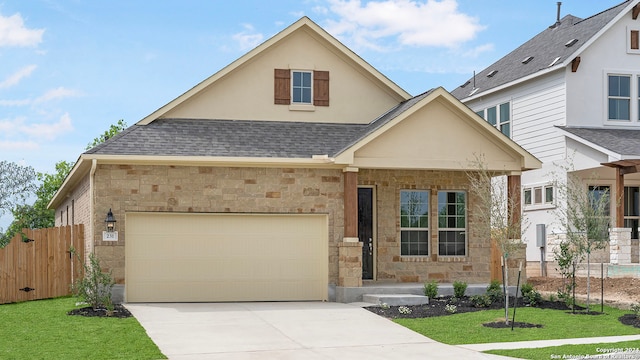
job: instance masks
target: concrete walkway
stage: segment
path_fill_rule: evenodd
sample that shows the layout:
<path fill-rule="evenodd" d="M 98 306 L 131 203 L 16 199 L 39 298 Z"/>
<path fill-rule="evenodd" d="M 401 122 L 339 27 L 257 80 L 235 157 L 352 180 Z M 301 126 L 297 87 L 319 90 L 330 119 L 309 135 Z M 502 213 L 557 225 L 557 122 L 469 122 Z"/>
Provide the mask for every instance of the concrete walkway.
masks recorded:
<path fill-rule="evenodd" d="M 129 304 L 125 305 L 141 324 L 163 353 L 171 360 L 250 359 L 425 359 L 507 359 L 509 358 L 481 353 L 464 347 L 441 344 L 361 308 L 353 305 L 330 302 L 278 302 L 274 303 L 201 303 Z"/>
<path fill-rule="evenodd" d="M 576 338 L 568 339 L 546 340 L 528 341 L 512 342 L 491 343 L 477 344 L 473 344 L 457 345 L 460 347 L 467 349 L 478 351 L 482 351 L 504 349 L 513 349 L 536 348 L 548 347 L 566 345 L 592 344 L 605 343 L 612 343 L 626 341 L 635 341 L 640 340 L 640 335 L 627 335 L 623 336 L 594 337 L 586 338 Z M 637 355 L 640 359 L 640 354 Z"/>

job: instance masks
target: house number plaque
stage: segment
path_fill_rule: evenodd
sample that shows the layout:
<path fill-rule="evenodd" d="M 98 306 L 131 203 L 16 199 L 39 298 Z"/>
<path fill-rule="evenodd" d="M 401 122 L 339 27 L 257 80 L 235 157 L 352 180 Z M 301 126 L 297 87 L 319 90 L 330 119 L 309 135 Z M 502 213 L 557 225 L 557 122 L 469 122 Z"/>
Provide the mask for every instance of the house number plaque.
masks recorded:
<path fill-rule="evenodd" d="M 107 232 L 109 231 L 103 231 L 103 241 L 118 241 L 118 232 L 116 231 Z"/>

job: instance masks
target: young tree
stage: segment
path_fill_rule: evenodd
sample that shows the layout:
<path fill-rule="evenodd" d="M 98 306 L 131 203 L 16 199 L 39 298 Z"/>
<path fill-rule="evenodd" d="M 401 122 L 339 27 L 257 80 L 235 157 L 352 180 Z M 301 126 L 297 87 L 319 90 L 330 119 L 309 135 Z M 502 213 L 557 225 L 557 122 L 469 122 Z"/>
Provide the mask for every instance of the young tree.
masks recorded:
<path fill-rule="evenodd" d="M 109 129 L 102 134 L 87 145 L 86 150 L 88 150 L 106 141 L 119 133 L 128 127 L 126 123 L 123 119 L 119 119 L 116 124 L 112 124 Z"/>
<path fill-rule="evenodd" d="M 590 263 L 591 253 L 596 250 L 605 248 L 609 240 L 608 232 L 610 220 L 610 196 L 608 187 L 594 186 L 587 187 L 586 183 L 596 183 L 594 178 L 584 181 L 579 177 L 571 172 L 567 172 L 566 182 L 556 182 L 555 186 L 564 200 L 563 206 L 557 208 L 558 216 L 566 235 L 566 243 L 562 249 L 565 253 L 564 257 L 569 257 L 573 259 L 574 264 L 586 260 L 587 264 L 587 297 L 586 306 L 588 311 L 590 303 Z M 556 260 L 561 260 L 561 254 L 556 253 Z M 575 283 L 571 286 L 575 287 Z"/>
<path fill-rule="evenodd" d="M 26 166 L 21 166 L 12 162 L 4 161 L 0 161 L 0 216 L 6 212 L 14 208 L 18 205 L 24 202 L 31 193 L 35 187 L 34 181 L 37 176 L 33 168 Z M 10 235 L 9 239 L 15 234 L 3 233 L 1 228 L 0 231 L 3 238 Z M 6 245 L 0 238 L 0 248 Z"/>
<path fill-rule="evenodd" d="M 73 164 L 65 161 L 61 161 L 55 164 L 56 171 L 52 174 L 42 173 L 37 173 L 36 177 L 40 184 L 35 193 L 36 199 L 32 205 L 25 204 L 15 205 L 11 211 L 14 219 L 8 228 L 5 234 L 0 237 L 0 244 L 7 244 L 15 234 L 20 232 L 25 228 L 33 229 L 53 227 L 55 223 L 54 218 L 55 217 L 54 210 L 47 209 L 47 206 L 71 169 Z"/>
<path fill-rule="evenodd" d="M 504 277 L 505 313 L 505 323 L 509 324 L 508 309 L 509 305 L 508 278 L 508 258 L 519 246 L 522 232 L 526 227 L 526 223 L 516 209 L 520 209 L 519 199 L 510 197 L 506 181 L 499 177 L 504 174 L 488 170 L 485 159 L 483 155 L 477 155 L 470 163 L 472 170 L 467 173 L 471 193 L 476 197 L 477 201 L 475 205 L 474 225 L 479 236 L 496 242 L 501 252 Z"/>

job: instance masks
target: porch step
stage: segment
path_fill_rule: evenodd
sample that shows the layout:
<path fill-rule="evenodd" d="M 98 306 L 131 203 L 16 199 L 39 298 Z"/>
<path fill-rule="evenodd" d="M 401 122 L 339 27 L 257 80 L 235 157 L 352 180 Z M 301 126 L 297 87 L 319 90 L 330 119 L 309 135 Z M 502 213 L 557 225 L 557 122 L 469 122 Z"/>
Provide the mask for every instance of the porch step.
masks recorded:
<path fill-rule="evenodd" d="M 422 305 L 430 303 L 428 297 L 420 295 L 408 294 L 363 294 L 362 297 L 363 301 L 367 303 L 380 304 L 384 303 L 390 306 L 399 306 Z"/>

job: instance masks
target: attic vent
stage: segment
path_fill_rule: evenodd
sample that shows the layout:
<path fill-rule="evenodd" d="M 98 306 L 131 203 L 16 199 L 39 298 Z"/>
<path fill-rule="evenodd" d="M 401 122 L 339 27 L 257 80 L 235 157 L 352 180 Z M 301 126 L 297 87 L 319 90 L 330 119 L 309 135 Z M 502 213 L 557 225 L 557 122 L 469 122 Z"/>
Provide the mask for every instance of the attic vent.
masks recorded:
<path fill-rule="evenodd" d="M 463 88 L 470 84 L 470 81 L 465 82 L 463 85 L 459 86 L 462 88 Z"/>
<path fill-rule="evenodd" d="M 468 96 L 471 96 L 475 94 L 479 89 L 480 88 L 474 88 L 469 94 Z"/>
<path fill-rule="evenodd" d="M 492 77 L 499 71 L 496 70 L 494 70 L 490 72 L 487 75 L 487 77 L 491 78 Z"/>
<path fill-rule="evenodd" d="M 574 44 L 578 42 L 578 39 L 574 39 L 576 38 L 572 39 L 566 43 L 565 44 L 566 47 L 570 47 L 574 45 Z"/>
<path fill-rule="evenodd" d="M 534 57 L 533 56 L 529 56 L 523 60 L 522 61 L 523 64 L 527 64 L 531 61 L 532 61 Z"/>
<path fill-rule="evenodd" d="M 555 65 L 560 59 L 560 57 L 556 57 L 548 66 L 549 67 L 551 67 Z"/>

